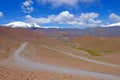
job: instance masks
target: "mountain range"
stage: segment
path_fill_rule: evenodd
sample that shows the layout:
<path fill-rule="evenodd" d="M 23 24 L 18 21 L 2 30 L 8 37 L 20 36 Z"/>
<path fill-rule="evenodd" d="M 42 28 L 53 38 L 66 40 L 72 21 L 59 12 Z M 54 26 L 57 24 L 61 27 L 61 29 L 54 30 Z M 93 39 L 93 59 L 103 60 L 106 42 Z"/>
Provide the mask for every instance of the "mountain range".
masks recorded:
<path fill-rule="evenodd" d="M 47 36 L 54 37 L 58 37 L 59 38 L 64 36 L 65 37 L 72 36 L 73 37 L 88 36 L 104 37 L 107 37 L 120 36 L 120 27 L 117 26 L 113 27 L 99 27 L 93 28 L 79 29 L 54 29 L 56 28 L 52 29 L 54 28 L 47 29 L 41 28 L 33 30 L 39 33 L 42 33 Z"/>
<path fill-rule="evenodd" d="M 64 37 L 73 36 L 71 37 L 75 36 L 73 37 L 86 36 L 92 36 L 103 37 L 107 37 L 120 36 L 120 23 L 116 23 L 112 24 L 102 27 L 89 28 L 81 29 L 76 29 L 78 28 L 74 29 L 62 28 L 55 27 L 51 28 L 46 28 L 45 26 L 45 28 L 38 25 L 34 23 L 31 23 L 33 24 L 18 21 L 16 22 L 12 22 L 5 25 L 5 26 L 15 28 L 26 28 L 34 31 L 40 33 L 44 34 L 45 36 L 52 37 L 58 37 L 56 38 Z"/>

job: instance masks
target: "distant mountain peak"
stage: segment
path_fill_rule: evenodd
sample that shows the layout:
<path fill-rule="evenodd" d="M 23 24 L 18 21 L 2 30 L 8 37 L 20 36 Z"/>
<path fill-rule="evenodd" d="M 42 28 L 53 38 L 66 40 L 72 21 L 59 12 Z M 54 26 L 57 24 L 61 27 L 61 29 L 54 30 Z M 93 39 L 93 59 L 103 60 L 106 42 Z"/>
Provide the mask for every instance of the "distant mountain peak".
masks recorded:
<path fill-rule="evenodd" d="M 120 22 L 116 22 L 118 23 L 115 23 L 108 25 L 109 27 L 120 26 Z"/>
<path fill-rule="evenodd" d="M 17 21 L 15 22 L 11 22 L 7 24 L 4 25 L 10 27 L 15 28 L 40 28 L 40 26 L 34 23 L 26 23 L 21 21 Z"/>

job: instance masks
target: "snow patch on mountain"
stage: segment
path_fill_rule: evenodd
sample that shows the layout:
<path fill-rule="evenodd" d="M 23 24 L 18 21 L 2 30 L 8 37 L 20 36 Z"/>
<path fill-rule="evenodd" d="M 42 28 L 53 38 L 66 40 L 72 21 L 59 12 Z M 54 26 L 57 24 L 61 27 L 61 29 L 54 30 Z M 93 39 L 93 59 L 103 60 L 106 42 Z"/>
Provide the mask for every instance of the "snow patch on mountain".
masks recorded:
<path fill-rule="evenodd" d="M 101 25 L 101 27 L 116 27 L 120 26 L 120 22 L 116 22 L 118 23 L 114 23 L 106 25 Z"/>
<path fill-rule="evenodd" d="M 54 28 L 59 29 L 61 27 L 55 26 L 43 26 L 42 28 L 48 29 L 49 28 Z"/>
<path fill-rule="evenodd" d="M 109 27 L 120 26 L 120 22 L 116 23 L 115 23 L 108 25 Z"/>
<path fill-rule="evenodd" d="M 36 28 L 40 28 L 40 26 L 34 23 L 27 23 L 19 21 L 15 21 L 17 22 L 13 22 L 6 24 L 5 25 L 5 26 L 15 28 L 32 28 L 32 27 Z"/>

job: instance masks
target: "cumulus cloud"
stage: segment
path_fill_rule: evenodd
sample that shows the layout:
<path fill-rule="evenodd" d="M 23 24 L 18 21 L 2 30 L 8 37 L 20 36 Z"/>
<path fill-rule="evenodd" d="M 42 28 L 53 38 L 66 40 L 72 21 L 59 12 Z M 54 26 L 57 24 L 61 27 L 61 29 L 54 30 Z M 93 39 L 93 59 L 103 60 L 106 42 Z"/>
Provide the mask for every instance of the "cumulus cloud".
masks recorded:
<path fill-rule="evenodd" d="M 81 16 L 80 14 L 79 19 L 83 21 L 87 21 L 92 20 L 98 17 L 100 15 L 98 14 L 93 12 L 91 13 L 81 13 Z"/>
<path fill-rule="evenodd" d="M 69 13 L 68 11 L 64 11 L 59 14 L 57 15 L 51 15 L 47 18 L 54 22 L 61 23 L 66 23 L 70 21 L 73 21 L 74 19 L 74 15 Z"/>
<path fill-rule="evenodd" d="M 81 13 L 81 15 L 79 17 L 79 22 L 85 23 L 83 25 L 84 26 L 88 26 L 89 27 L 94 26 L 92 27 L 97 26 L 100 22 L 101 24 L 101 20 L 97 20 L 97 19 L 99 16 L 99 14 L 97 13 L 92 12 L 90 13 Z M 82 24 L 80 25 L 82 26 Z"/>
<path fill-rule="evenodd" d="M 3 12 L 0 12 L 0 17 L 3 17 Z"/>
<path fill-rule="evenodd" d="M 44 24 L 51 23 L 51 20 L 47 18 L 39 17 L 41 18 L 35 18 L 29 15 L 26 16 L 27 22 L 39 24 Z"/>
<path fill-rule="evenodd" d="M 79 26 L 92 27 L 99 26 L 99 25 L 102 21 L 101 20 L 97 20 L 97 19 L 99 16 L 99 14 L 97 13 L 92 12 L 90 13 L 81 13 L 81 15 L 77 17 L 74 17 L 76 18 L 72 21 L 67 23 L 70 24 Z"/>
<path fill-rule="evenodd" d="M 25 0 L 27 1 L 23 2 L 21 7 L 23 11 L 23 12 L 27 13 L 31 13 L 34 9 L 32 6 L 33 2 L 32 0 Z"/>
<path fill-rule="evenodd" d="M 120 16 L 119 16 L 114 13 L 113 13 L 109 15 L 109 19 L 110 18 L 116 22 L 119 22 L 120 20 Z"/>
<path fill-rule="evenodd" d="M 59 14 L 57 15 L 50 15 L 46 18 L 41 17 L 39 18 L 35 18 L 29 15 L 26 16 L 27 20 L 30 22 L 37 23 L 38 24 L 51 23 L 57 23 L 62 24 L 67 22 L 70 21 L 74 20 L 74 15 L 69 13 L 68 11 L 64 11 Z"/>
<path fill-rule="evenodd" d="M 99 25 L 101 22 L 101 20 L 97 20 L 97 19 L 99 16 L 99 14 L 97 13 L 91 12 L 93 13 L 81 13 L 81 15 L 79 16 L 75 16 L 77 15 L 72 14 L 68 11 L 64 11 L 62 12 L 57 15 L 49 15 L 48 17 L 44 18 L 45 17 L 36 18 L 29 15 L 26 16 L 27 21 L 32 23 L 43 24 L 53 23 L 62 24 L 67 24 L 75 26 L 79 26 L 90 27 L 100 26 Z"/>

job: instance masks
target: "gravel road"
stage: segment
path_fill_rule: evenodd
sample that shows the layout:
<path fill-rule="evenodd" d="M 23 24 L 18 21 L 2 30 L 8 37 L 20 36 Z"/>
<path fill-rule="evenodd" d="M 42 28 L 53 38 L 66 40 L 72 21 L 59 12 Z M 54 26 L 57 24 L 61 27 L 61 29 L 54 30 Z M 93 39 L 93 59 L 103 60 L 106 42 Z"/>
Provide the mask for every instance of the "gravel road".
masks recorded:
<path fill-rule="evenodd" d="M 120 80 L 120 75 L 108 74 L 96 72 L 89 71 L 77 69 L 70 68 L 57 66 L 50 64 L 45 64 L 39 63 L 32 61 L 31 61 L 20 56 L 20 55 L 25 48 L 28 43 L 27 42 L 23 43 L 20 47 L 21 48 L 19 48 L 14 52 L 13 57 L 14 62 L 21 66 L 21 67 L 25 67 L 31 69 L 40 71 L 38 70 L 42 71 L 40 70 L 54 72 L 62 74 L 68 74 L 77 75 L 89 77 L 93 77 L 106 80 Z M 43 46 L 47 48 L 49 47 L 45 46 Z M 57 51 L 54 49 L 53 49 L 53 50 Z M 48 48 L 51 49 L 53 48 Z M 74 56 L 73 54 L 72 56 Z"/>

